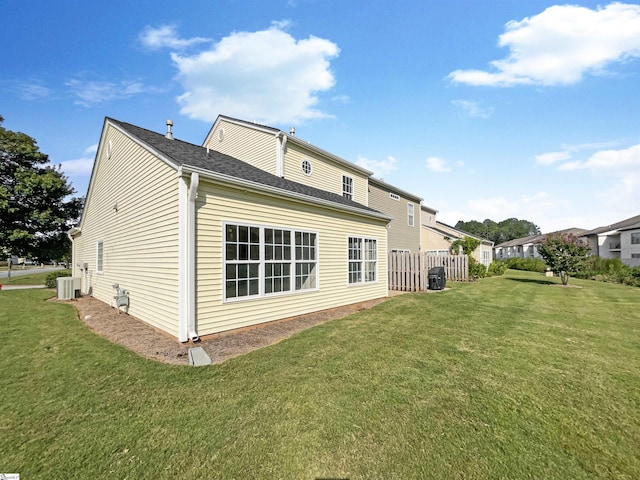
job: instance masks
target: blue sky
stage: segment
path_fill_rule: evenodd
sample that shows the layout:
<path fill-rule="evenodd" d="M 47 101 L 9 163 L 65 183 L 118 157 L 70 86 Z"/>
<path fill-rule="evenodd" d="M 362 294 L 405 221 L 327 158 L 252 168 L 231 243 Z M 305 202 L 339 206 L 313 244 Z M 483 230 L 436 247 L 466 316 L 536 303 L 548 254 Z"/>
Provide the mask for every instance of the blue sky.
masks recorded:
<path fill-rule="evenodd" d="M 439 211 L 438 219 L 453 225 L 459 220 L 503 220 L 512 216 L 533 221 L 545 232 L 571 227 L 594 228 L 640 214 L 640 5 L 633 3 L 510 1 L 211 0 L 203 1 L 53 1 L 4 0 L 0 28 L 0 114 L 5 117 L 4 127 L 32 135 L 54 164 L 60 164 L 80 195 L 85 195 L 97 144 L 105 115 L 163 133 L 166 119 L 173 119 L 175 137 L 200 145 L 218 113 L 289 130 L 294 125 L 298 137 L 375 172 L 375 176 L 424 198 L 425 204 Z"/>

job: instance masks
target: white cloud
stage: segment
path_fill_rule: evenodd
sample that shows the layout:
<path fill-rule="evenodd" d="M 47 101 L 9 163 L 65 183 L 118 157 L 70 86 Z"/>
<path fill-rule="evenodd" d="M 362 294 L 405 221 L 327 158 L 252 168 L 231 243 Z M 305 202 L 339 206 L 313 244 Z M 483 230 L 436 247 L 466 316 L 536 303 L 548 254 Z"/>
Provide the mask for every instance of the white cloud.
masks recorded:
<path fill-rule="evenodd" d="M 561 170 L 568 170 L 587 169 L 600 174 L 621 175 L 628 175 L 637 173 L 640 169 L 640 143 L 629 148 L 618 150 L 603 150 L 595 153 L 587 161 L 576 161 L 563 164 L 558 168 Z"/>
<path fill-rule="evenodd" d="M 359 156 L 356 162 L 356 164 L 364 168 L 373 172 L 374 176 L 381 178 L 385 176 L 393 171 L 397 169 L 397 160 L 393 156 L 389 156 L 384 160 L 371 160 L 364 157 Z"/>
<path fill-rule="evenodd" d="M 273 24 L 269 29 L 255 32 L 234 32 L 213 45 L 210 49 L 195 55 L 181 55 L 173 53 L 172 58 L 179 72 L 177 76 L 185 91 L 178 99 L 182 113 L 190 117 L 210 122 L 220 114 L 224 114 L 271 124 L 296 123 L 311 119 L 331 116 L 317 108 L 319 102 L 318 93 L 330 90 L 335 84 L 335 79 L 330 69 L 330 59 L 339 55 L 339 48 L 333 42 L 312 36 L 299 40 L 282 30 L 286 23 Z"/>
<path fill-rule="evenodd" d="M 561 151 L 557 152 L 552 152 L 540 154 L 535 157 L 536 163 L 543 165 L 548 165 L 571 158 L 571 153 L 567 151 Z"/>
<path fill-rule="evenodd" d="M 31 101 L 44 99 L 50 97 L 52 90 L 39 84 L 32 83 L 30 84 L 23 84 L 19 86 L 20 97 L 25 100 Z"/>
<path fill-rule="evenodd" d="M 62 170 L 66 175 L 71 176 L 90 176 L 93 166 L 94 158 L 85 157 L 83 158 L 65 161 L 61 162 Z"/>
<path fill-rule="evenodd" d="M 73 79 L 66 83 L 76 97 L 75 104 L 87 107 L 112 101 L 129 98 L 134 95 L 146 92 L 155 91 L 144 86 L 141 82 L 135 81 L 122 81 L 118 83 L 103 81 L 88 81 Z"/>
<path fill-rule="evenodd" d="M 447 166 L 447 164 L 445 160 L 441 158 L 437 157 L 429 157 L 426 161 L 427 170 L 428 169 L 434 172 L 447 172 L 451 171 L 451 168 Z"/>
<path fill-rule="evenodd" d="M 176 50 L 181 50 L 194 45 L 211 41 L 210 39 L 201 37 L 195 37 L 187 39 L 178 38 L 175 25 L 164 25 L 156 28 L 148 26 L 139 34 L 139 39 L 143 46 L 152 50 L 157 50 L 163 48 L 168 48 Z"/>
<path fill-rule="evenodd" d="M 564 85 L 578 83 L 586 73 L 599 74 L 610 64 L 640 57 L 640 5 L 612 3 L 605 7 L 594 10 L 584 7 L 573 5 L 552 6 L 537 15 L 519 21 L 511 21 L 506 24 L 505 31 L 499 38 L 498 46 L 510 48 L 506 58 L 490 62 L 492 67 L 491 71 L 473 70 L 456 70 L 448 76 L 453 82 L 481 86 L 546 85 Z"/>
<path fill-rule="evenodd" d="M 451 103 L 455 106 L 462 109 L 469 117 L 487 119 L 493 114 L 494 110 L 492 107 L 483 107 L 482 102 L 462 100 L 453 100 Z"/>

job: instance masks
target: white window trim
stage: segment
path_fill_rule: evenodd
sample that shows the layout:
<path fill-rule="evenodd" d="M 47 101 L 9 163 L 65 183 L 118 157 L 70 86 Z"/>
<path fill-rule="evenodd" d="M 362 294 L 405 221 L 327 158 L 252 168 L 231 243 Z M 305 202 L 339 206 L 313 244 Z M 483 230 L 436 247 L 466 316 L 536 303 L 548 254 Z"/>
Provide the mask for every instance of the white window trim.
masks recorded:
<path fill-rule="evenodd" d="M 390 198 L 396 201 L 398 201 L 400 200 L 400 196 L 392 192 L 389 193 Z"/>
<path fill-rule="evenodd" d="M 342 175 L 342 193 L 343 197 L 353 200 L 354 198 L 354 181 L 353 177 L 349 177 L 348 175 Z"/>
<path fill-rule="evenodd" d="M 96 273 L 100 274 L 104 273 L 104 240 L 100 240 L 96 242 Z"/>
<path fill-rule="evenodd" d="M 413 203 L 407 203 L 407 218 L 408 226 L 413 227 L 415 226 L 415 208 Z"/>
<path fill-rule="evenodd" d="M 320 287 L 320 262 L 319 247 L 320 235 L 318 231 L 280 226 L 248 223 L 243 221 L 224 221 L 222 228 L 222 297 L 223 303 L 233 303 L 280 296 L 295 295 L 318 291 Z M 258 263 L 254 261 L 226 261 L 226 229 L 228 225 L 259 228 L 259 262 L 258 284 L 258 294 L 227 298 L 226 293 L 226 284 L 227 280 L 226 269 L 226 264 L 249 263 Z M 284 230 L 290 232 L 291 244 L 291 258 L 288 262 L 290 266 L 290 289 L 285 291 L 265 293 L 266 270 L 264 266 L 268 263 L 287 263 L 287 261 L 267 261 L 265 257 L 265 229 Z M 315 287 L 296 290 L 296 263 L 314 263 L 296 258 L 295 243 L 295 236 L 297 232 L 315 234 Z"/>
<path fill-rule="evenodd" d="M 313 172 L 313 166 L 309 160 L 307 159 L 303 159 L 301 163 L 301 170 L 305 176 L 311 176 Z M 309 168 L 309 170 L 307 173 L 305 170 L 305 163 L 308 164 Z"/>
<path fill-rule="evenodd" d="M 379 282 L 379 255 L 378 240 L 377 238 L 355 235 L 348 235 L 346 239 L 347 255 L 347 286 L 352 287 L 375 284 Z M 360 264 L 361 280 L 358 282 L 351 282 L 349 276 L 349 264 L 354 261 L 349 259 L 349 239 L 358 239 L 362 241 L 362 253 L 361 257 L 358 261 Z M 365 271 L 365 265 L 367 261 L 372 261 L 365 258 L 366 250 L 365 245 L 367 241 L 374 241 L 376 246 L 375 269 L 375 280 L 366 280 Z"/>

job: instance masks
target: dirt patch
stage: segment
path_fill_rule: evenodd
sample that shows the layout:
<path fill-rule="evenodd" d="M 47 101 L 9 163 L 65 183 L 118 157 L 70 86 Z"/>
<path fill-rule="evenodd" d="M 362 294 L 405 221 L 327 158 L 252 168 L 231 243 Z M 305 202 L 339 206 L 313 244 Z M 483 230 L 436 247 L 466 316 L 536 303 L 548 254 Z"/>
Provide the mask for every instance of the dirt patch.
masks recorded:
<path fill-rule="evenodd" d="M 384 301 L 384 298 L 353 304 L 247 328 L 206 337 L 196 344 L 190 342 L 183 344 L 167 334 L 154 328 L 132 316 L 121 312 L 90 296 L 84 296 L 78 299 L 63 302 L 73 304 L 77 309 L 79 318 L 93 330 L 100 335 L 135 352 L 144 357 L 172 364 L 188 365 L 188 349 L 196 345 L 203 348 L 211 358 L 213 363 L 220 363 L 228 359 L 277 342 L 307 328 L 372 307 Z"/>

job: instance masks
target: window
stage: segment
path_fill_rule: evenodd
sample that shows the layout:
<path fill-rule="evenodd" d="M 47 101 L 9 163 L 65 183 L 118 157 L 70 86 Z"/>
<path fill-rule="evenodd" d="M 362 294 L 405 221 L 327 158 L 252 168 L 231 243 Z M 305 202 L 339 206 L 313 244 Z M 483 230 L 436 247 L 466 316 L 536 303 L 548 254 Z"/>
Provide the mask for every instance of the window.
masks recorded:
<path fill-rule="evenodd" d="M 311 175 L 312 171 L 312 167 L 310 162 L 307 160 L 303 160 L 301 166 L 302 170 L 305 175 Z"/>
<path fill-rule="evenodd" d="M 305 232 L 282 228 L 226 224 L 225 229 L 225 292 L 224 296 L 226 300 L 245 297 L 255 297 L 317 288 L 317 234 L 313 232 Z"/>
<path fill-rule="evenodd" d="M 98 273 L 102 273 L 103 271 L 104 254 L 103 241 L 98 241 L 96 245 L 96 269 Z"/>
<path fill-rule="evenodd" d="M 398 195 L 394 193 L 390 192 L 390 198 L 394 200 L 399 201 L 400 199 L 399 195 Z"/>
<path fill-rule="evenodd" d="M 631 258 L 636 259 L 636 258 L 640 258 L 640 253 L 632 253 L 631 256 Z"/>
<path fill-rule="evenodd" d="M 259 228 L 239 225 L 227 225 L 225 229 L 225 298 L 232 298 L 259 295 L 260 246 L 260 233 Z"/>
<path fill-rule="evenodd" d="M 357 237 L 348 237 L 348 283 L 353 284 L 375 282 L 377 279 L 377 240 Z"/>
<path fill-rule="evenodd" d="M 409 226 L 413 227 L 414 225 L 414 206 L 412 203 L 408 203 L 407 205 L 408 225 Z"/>
<path fill-rule="evenodd" d="M 343 175 L 342 179 L 342 184 L 343 196 L 348 199 L 353 199 L 353 178 L 346 176 Z"/>
<path fill-rule="evenodd" d="M 640 233 L 631 233 L 631 244 L 640 244 Z"/>

